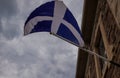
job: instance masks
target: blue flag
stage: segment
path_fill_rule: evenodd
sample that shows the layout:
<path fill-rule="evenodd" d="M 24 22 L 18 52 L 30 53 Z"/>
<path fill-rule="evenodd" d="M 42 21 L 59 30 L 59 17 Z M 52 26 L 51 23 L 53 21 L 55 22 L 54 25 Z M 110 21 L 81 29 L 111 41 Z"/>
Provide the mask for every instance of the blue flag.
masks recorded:
<path fill-rule="evenodd" d="M 25 23 L 24 30 L 24 35 L 27 35 L 31 33 L 40 32 L 48 32 L 52 33 L 57 36 L 63 39 L 76 45 L 80 47 L 83 47 L 84 46 L 84 42 L 82 38 L 80 30 L 76 20 L 73 15 L 70 11 L 65 5 L 62 1 L 56 1 L 58 0 L 54 1 L 48 2 L 35 9 L 30 15 L 26 21 Z"/>

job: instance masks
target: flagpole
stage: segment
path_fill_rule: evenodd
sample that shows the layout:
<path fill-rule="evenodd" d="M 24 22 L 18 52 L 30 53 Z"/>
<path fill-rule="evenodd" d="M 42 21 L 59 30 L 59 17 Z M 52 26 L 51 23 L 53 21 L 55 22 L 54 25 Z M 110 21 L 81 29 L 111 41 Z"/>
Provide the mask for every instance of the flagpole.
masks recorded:
<path fill-rule="evenodd" d="M 120 67 L 120 64 L 116 63 L 115 62 L 104 57 L 98 54 L 97 53 L 87 49 L 88 48 L 82 47 L 81 47 L 78 45 L 60 36 L 52 32 L 49 33 L 63 40 L 67 41 L 67 42 L 72 44 L 78 47 L 79 47 L 79 49 L 83 50 L 88 53 L 92 55 L 94 55 L 101 59 L 114 65 L 118 67 Z"/>
<path fill-rule="evenodd" d="M 120 64 L 117 63 L 104 57 L 94 52 L 82 47 L 79 47 L 79 49 L 84 50 L 84 51 L 90 53 L 88 54 L 94 55 L 101 59 L 114 65 L 118 67 L 120 67 Z"/>
<path fill-rule="evenodd" d="M 68 40 L 52 32 L 49 33 L 65 41 L 67 41 L 67 42 L 72 44 L 78 47 L 80 46 L 76 44 L 71 41 Z"/>
<path fill-rule="evenodd" d="M 98 54 L 97 53 L 87 49 L 83 47 L 79 47 L 79 49 L 84 50 L 84 51 L 90 53 L 88 54 L 94 55 L 108 62 L 111 61 L 106 58 Z"/>

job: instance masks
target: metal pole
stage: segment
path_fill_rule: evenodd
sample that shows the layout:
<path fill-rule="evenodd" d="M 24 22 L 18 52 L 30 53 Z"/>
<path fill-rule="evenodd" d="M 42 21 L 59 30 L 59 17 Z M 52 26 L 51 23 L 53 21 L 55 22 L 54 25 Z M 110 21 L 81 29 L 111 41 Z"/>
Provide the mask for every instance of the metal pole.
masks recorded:
<path fill-rule="evenodd" d="M 92 55 L 95 55 L 99 58 L 110 63 L 119 67 L 120 67 L 120 64 L 113 62 L 113 61 L 106 58 L 100 55 L 95 52 L 89 50 L 83 47 L 81 47 L 78 45 L 62 37 L 58 35 L 53 33 L 54 32 L 51 32 L 49 33 L 57 37 L 70 43 L 78 47 L 80 48 L 78 49 L 85 50 L 83 51 L 87 52 Z"/>
<path fill-rule="evenodd" d="M 120 67 L 120 64 L 117 63 L 104 57 L 96 53 L 85 48 L 79 47 L 79 49 L 84 50 L 84 51 L 89 53 L 90 54 L 95 55 L 99 58 L 112 64 L 118 67 Z"/>
<path fill-rule="evenodd" d="M 110 62 L 108 61 L 111 61 L 106 58 L 96 53 L 85 48 L 79 47 L 79 49 L 84 50 L 84 51 L 89 53 L 90 54 L 95 55 L 100 58 L 104 60 Z"/>

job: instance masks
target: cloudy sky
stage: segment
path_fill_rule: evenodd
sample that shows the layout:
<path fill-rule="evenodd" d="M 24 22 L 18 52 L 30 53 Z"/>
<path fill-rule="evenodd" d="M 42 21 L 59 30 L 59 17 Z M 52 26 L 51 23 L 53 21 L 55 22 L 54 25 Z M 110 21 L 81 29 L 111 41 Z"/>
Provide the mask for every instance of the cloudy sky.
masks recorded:
<path fill-rule="evenodd" d="M 78 48 L 77 47 L 66 42 L 54 36 L 44 32 L 40 33 L 36 33 L 31 35 L 25 36 L 23 36 L 23 31 L 24 23 L 27 18 L 32 11 L 37 7 L 46 2 L 51 0 L 0 0 L 0 78 L 75 78 L 76 67 L 77 57 Z M 64 0 L 64 2 L 69 8 L 72 12 L 76 18 L 80 26 L 81 24 L 82 8 L 83 4 L 83 0 Z"/>

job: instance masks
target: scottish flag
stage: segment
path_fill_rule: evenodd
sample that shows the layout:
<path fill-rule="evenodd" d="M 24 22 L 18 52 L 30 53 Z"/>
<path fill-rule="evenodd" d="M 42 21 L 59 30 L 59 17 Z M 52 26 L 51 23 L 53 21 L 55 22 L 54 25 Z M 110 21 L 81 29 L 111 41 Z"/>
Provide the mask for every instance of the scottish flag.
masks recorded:
<path fill-rule="evenodd" d="M 82 38 L 80 30 L 75 18 L 74 17 L 70 11 L 64 4 L 62 1 L 55 0 L 55 1 L 48 2 L 35 9 L 30 15 L 26 21 L 25 23 L 24 30 L 24 35 L 28 35 L 28 34 L 37 32 L 41 32 L 46 31 L 44 32 L 49 32 L 63 39 L 80 47 L 83 47 L 84 46 L 84 42 Z"/>

